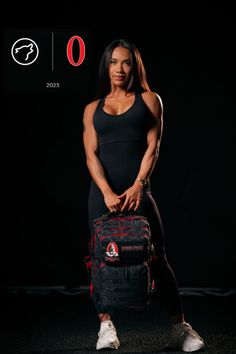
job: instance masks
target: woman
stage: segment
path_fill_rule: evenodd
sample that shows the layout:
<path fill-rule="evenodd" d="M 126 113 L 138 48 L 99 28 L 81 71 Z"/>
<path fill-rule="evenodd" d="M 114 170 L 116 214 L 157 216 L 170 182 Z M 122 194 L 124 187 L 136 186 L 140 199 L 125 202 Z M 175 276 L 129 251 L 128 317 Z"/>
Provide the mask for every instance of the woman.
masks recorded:
<path fill-rule="evenodd" d="M 204 348 L 204 342 L 185 320 L 176 280 L 165 254 L 163 229 L 157 206 L 151 194 L 149 178 L 157 161 L 162 134 L 163 120 L 163 107 L 160 97 L 155 93 L 151 91 L 147 83 L 145 69 L 139 52 L 134 44 L 122 39 L 114 41 L 107 46 L 101 58 L 99 70 L 99 97 L 85 107 L 83 120 L 84 128 L 83 138 L 87 165 L 92 178 L 89 196 L 89 218 L 90 232 L 92 227 L 92 220 L 101 216 L 109 211 L 113 212 L 134 211 L 148 218 L 157 255 L 158 292 L 164 303 L 172 321 L 172 333 L 168 347 L 190 352 Z M 120 345 L 116 330 L 109 314 L 95 304 L 101 323 L 96 349 L 112 348 L 117 349 Z"/>

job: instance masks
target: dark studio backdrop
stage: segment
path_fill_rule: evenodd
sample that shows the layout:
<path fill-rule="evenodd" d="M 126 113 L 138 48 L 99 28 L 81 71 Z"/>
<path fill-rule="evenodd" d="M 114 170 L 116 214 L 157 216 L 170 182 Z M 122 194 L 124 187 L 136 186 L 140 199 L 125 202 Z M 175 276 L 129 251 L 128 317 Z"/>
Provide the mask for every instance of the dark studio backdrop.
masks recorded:
<path fill-rule="evenodd" d="M 165 228 L 167 254 L 181 287 L 235 287 L 234 267 L 235 263 L 234 179 L 232 173 L 234 163 L 233 140 L 234 134 L 232 78 L 235 73 L 231 52 L 232 20 L 230 14 L 218 11 L 209 14 L 190 17 L 171 17 L 151 28 L 132 27 L 124 29 L 103 29 L 99 27 L 81 26 L 74 20 L 45 25 L 9 26 L 4 30 L 4 102 L 5 112 L 2 116 L 4 123 L 4 150 L 3 219 L 0 253 L 1 271 L 1 286 L 34 286 L 55 285 L 78 286 L 88 284 L 83 257 L 88 254 L 87 245 L 89 239 L 87 201 L 90 179 L 86 164 L 82 140 L 82 116 L 84 107 L 93 97 L 96 88 L 98 65 L 102 53 L 108 43 L 117 38 L 125 38 L 135 43 L 140 51 L 145 65 L 150 87 L 162 97 L 164 108 L 164 130 L 159 160 L 151 177 L 152 192 L 158 204 Z M 32 38 L 39 46 L 39 56 L 32 65 L 24 66 L 15 62 L 11 55 L 11 46 L 18 38 Z M 84 41 L 86 50 L 85 59 L 79 67 L 71 65 L 66 55 L 66 49 L 69 39 L 78 34 Z M 75 60 L 80 56 L 80 48 L 75 40 L 73 53 Z"/>

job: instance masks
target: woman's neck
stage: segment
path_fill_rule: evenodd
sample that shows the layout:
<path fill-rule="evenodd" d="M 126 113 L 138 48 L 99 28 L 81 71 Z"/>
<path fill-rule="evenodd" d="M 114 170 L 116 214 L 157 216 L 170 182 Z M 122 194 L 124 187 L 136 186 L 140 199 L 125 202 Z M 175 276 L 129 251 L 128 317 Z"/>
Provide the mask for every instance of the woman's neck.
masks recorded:
<path fill-rule="evenodd" d="M 112 88 L 110 92 L 111 93 L 108 93 L 106 97 L 109 98 L 123 98 L 132 96 L 136 93 L 132 92 L 127 92 L 127 90 L 118 88 Z"/>

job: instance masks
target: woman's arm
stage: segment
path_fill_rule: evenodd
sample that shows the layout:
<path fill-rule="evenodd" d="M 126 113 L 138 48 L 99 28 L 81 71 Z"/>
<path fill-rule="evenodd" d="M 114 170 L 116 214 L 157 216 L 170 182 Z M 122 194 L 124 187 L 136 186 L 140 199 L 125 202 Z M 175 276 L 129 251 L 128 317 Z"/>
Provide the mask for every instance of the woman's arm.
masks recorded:
<path fill-rule="evenodd" d="M 93 125 L 93 116 L 98 102 L 94 101 L 86 106 L 84 111 L 83 120 L 83 141 L 85 150 L 86 158 L 86 163 L 92 178 L 103 194 L 110 191 L 111 189 L 108 184 L 105 175 L 104 170 L 100 161 L 97 155 L 98 148 L 98 144 L 97 135 Z"/>
<path fill-rule="evenodd" d="M 151 118 L 147 135 L 147 144 L 148 146 L 141 163 L 139 172 L 137 176 L 136 180 L 144 180 L 148 178 L 151 174 L 154 168 L 158 158 L 161 140 L 163 129 L 163 107 L 161 99 L 158 95 L 152 92 L 146 92 L 143 94 L 143 98 L 151 113 Z"/>
<path fill-rule="evenodd" d="M 143 188 L 142 181 L 147 179 L 151 174 L 158 158 L 159 151 L 163 128 L 163 107 L 162 102 L 159 96 L 152 92 L 145 92 L 142 96 L 146 104 L 150 111 L 150 121 L 148 130 L 147 135 L 147 148 L 142 159 L 139 171 L 133 185 L 122 194 L 118 197 L 122 200 L 123 198 L 124 202 L 121 211 L 126 209 L 130 210 L 132 209 L 137 210 L 139 206 Z"/>
<path fill-rule="evenodd" d="M 113 192 L 106 179 L 103 167 L 99 158 L 97 155 L 98 149 L 98 141 L 96 132 L 94 128 L 93 121 L 93 116 L 98 103 L 98 101 L 94 101 L 86 106 L 84 111 L 83 120 L 83 141 L 86 157 L 86 162 L 91 176 L 94 181 L 103 194 L 105 203 L 110 211 L 115 211 L 119 210 L 122 203 L 118 196 Z"/>

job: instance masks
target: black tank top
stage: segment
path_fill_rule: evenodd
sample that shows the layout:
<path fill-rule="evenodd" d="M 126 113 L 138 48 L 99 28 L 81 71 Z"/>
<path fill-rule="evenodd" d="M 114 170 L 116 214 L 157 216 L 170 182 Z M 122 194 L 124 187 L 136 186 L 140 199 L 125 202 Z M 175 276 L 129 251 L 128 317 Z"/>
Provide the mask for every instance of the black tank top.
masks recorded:
<path fill-rule="evenodd" d="M 138 174 L 143 156 L 147 148 L 147 131 L 150 118 L 150 112 L 142 98 L 141 94 L 136 94 L 134 104 L 125 112 L 118 115 L 114 115 L 107 113 L 103 109 L 105 98 L 100 99 L 94 114 L 94 125 L 98 138 L 99 149 L 98 154 L 100 160 L 103 166 L 107 180 L 114 192 L 119 194 L 123 192 L 133 184 Z"/>

